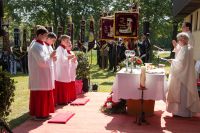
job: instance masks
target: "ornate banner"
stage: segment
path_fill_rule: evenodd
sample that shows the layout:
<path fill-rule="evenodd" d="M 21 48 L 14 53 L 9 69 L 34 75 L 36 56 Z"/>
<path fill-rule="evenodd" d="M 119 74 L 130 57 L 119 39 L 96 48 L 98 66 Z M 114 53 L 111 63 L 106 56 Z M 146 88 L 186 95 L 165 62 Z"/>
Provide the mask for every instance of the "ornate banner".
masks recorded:
<path fill-rule="evenodd" d="M 3 51 L 10 51 L 10 43 L 9 36 L 9 32 L 5 32 L 5 35 L 3 37 Z"/>
<path fill-rule="evenodd" d="M 22 51 L 25 52 L 27 51 L 27 30 L 25 28 L 23 31 L 23 40 L 22 47 Z"/>
<path fill-rule="evenodd" d="M 74 31 L 74 24 L 73 23 L 69 23 L 67 26 L 67 36 L 68 34 L 71 38 L 71 42 L 73 46 L 73 41 L 74 35 L 73 37 Z"/>
<path fill-rule="evenodd" d="M 49 32 L 53 32 L 53 27 L 52 26 L 48 26 L 46 27 L 45 27 L 48 31 Z"/>
<path fill-rule="evenodd" d="M 139 18 L 139 14 L 136 12 L 116 12 L 115 14 L 115 18 L 114 22 L 115 32 L 114 31 L 115 37 L 120 38 L 118 37 L 125 38 L 137 38 L 138 36 L 138 32 L 139 22 L 138 24 Z"/>
<path fill-rule="evenodd" d="M 114 18 L 110 17 L 102 17 L 101 20 L 101 25 L 100 23 L 101 27 L 101 40 L 113 40 L 114 38 L 114 26 L 113 28 L 114 22 Z"/>
<path fill-rule="evenodd" d="M 80 36 L 80 42 L 83 43 L 85 42 L 85 34 L 86 22 L 83 17 L 81 21 L 81 23 L 80 21 L 81 25 L 80 29 L 81 27 Z"/>
<path fill-rule="evenodd" d="M 3 0 L 0 0 L 0 19 L 3 18 L 4 14 L 3 6 L 4 4 L 3 5 Z"/>
<path fill-rule="evenodd" d="M 57 38 L 58 38 L 56 42 L 53 47 L 55 49 L 59 46 L 60 40 L 59 40 L 61 36 L 62 34 L 63 36 L 63 27 L 59 26 L 58 28 L 57 26 Z"/>
<path fill-rule="evenodd" d="M 20 47 L 20 32 L 19 28 L 14 28 L 14 43 L 15 47 Z"/>
<path fill-rule="evenodd" d="M 35 32 L 36 34 L 36 29 L 35 28 L 31 28 L 31 31 L 30 42 L 36 37 Z"/>
<path fill-rule="evenodd" d="M 88 50 L 89 51 L 93 48 L 95 43 L 94 30 L 94 19 L 91 15 L 89 27 L 89 37 Z"/>
<path fill-rule="evenodd" d="M 13 54 L 19 59 L 20 59 L 22 55 L 20 49 L 20 29 L 18 28 L 14 28 L 14 46 L 12 48 Z"/>
<path fill-rule="evenodd" d="M 71 42 L 73 47 L 73 38 L 74 28 L 74 24 L 71 22 L 67 24 L 67 35 L 71 37 Z"/>
<path fill-rule="evenodd" d="M 3 36 L 0 36 L 0 52 L 2 52 L 3 48 Z"/>
<path fill-rule="evenodd" d="M 59 26 L 57 30 L 57 32 L 58 34 L 57 33 L 58 39 L 63 33 L 63 27 Z"/>

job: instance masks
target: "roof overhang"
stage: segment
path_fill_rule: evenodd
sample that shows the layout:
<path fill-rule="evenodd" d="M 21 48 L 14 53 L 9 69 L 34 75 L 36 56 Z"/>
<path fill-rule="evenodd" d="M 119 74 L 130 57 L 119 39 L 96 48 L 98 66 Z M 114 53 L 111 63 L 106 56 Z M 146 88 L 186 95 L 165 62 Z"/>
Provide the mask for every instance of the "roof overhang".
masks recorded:
<path fill-rule="evenodd" d="M 197 9 L 200 8 L 200 0 L 172 0 L 173 2 L 173 16 L 176 17 L 182 18 L 190 14 Z"/>

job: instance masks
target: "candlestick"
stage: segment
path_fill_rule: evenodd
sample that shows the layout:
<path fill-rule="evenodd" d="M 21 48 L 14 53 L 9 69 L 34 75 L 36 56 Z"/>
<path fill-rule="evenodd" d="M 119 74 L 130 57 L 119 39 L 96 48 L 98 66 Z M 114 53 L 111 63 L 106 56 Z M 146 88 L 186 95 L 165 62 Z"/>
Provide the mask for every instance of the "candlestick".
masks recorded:
<path fill-rule="evenodd" d="M 140 81 L 140 85 L 141 87 L 145 87 L 146 75 L 146 67 L 144 66 L 142 66 L 141 69 Z"/>

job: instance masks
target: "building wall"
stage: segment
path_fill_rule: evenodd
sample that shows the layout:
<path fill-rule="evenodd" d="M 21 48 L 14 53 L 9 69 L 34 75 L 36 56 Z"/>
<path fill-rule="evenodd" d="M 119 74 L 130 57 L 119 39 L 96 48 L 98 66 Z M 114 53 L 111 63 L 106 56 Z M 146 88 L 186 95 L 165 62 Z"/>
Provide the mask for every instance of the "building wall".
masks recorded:
<path fill-rule="evenodd" d="M 194 47 L 194 59 L 196 60 L 200 60 L 200 8 L 195 11 L 191 13 L 191 14 L 184 18 L 184 22 L 185 21 L 192 23 L 192 33 L 194 37 L 195 42 Z"/>

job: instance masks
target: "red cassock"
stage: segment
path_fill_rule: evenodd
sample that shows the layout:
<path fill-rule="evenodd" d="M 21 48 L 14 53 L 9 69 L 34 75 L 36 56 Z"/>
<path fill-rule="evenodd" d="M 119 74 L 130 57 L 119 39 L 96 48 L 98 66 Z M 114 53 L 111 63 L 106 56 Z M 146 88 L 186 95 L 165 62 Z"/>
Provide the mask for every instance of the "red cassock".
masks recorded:
<path fill-rule="evenodd" d="M 55 81 L 55 89 L 57 92 L 57 104 L 66 104 L 70 102 L 70 84 L 68 83 L 57 81 Z"/>
<path fill-rule="evenodd" d="M 55 88 L 55 63 L 53 60 L 51 64 L 52 68 L 51 66 L 52 70 L 51 69 L 52 77 L 52 82 L 54 83 L 53 86 L 54 102 L 56 106 L 57 102 L 57 90 Z M 50 54 L 54 51 L 51 45 L 46 42 L 44 43 L 46 44 L 49 54 Z"/>
<path fill-rule="evenodd" d="M 56 52 L 57 56 L 57 61 L 55 63 L 55 88 L 57 92 L 57 104 L 66 104 L 70 102 L 70 82 L 69 69 L 69 65 L 68 54 L 66 48 L 62 45 L 61 45 L 57 48 Z"/>
<path fill-rule="evenodd" d="M 75 81 L 71 81 L 70 84 L 70 89 L 71 87 L 70 92 L 70 101 L 73 101 L 77 98 L 75 85 Z"/>
<path fill-rule="evenodd" d="M 69 70 L 70 82 L 71 80 L 70 85 L 70 101 L 74 101 L 75 100 L 77 95 L 76 94 L 75 80 L 76 78 L 76 70 L 78 63 L 77 61 L 70 60 L 69 64 L 70 72 Z M 68 52 L 67 50 L 68 54 L 74 55 L 74 53 L 73 52 L 68 50 Z"/>
<path fill-rule="evenodd" d="M 48 117 L 49 115 L 49 113 L 54 113 L 55 108 L 54 105 L 54 101 L 53 90 L 48 90 L 50 91 L 31 91 L 30 94 L 30 102 L 29 107 L 30 111 L 30 115 L 38 117 Z"/>
<path fill-rule="evenodd" d="M 50 58 L 48 50 L 46 46 L 43 41 L 36 40 L 29 50 L 28 55 L 29 78 L 30 98 L 29 107 L 30 111 L 30 115 L 32 115 L 38 117 L 48 117 L 49 113 L 53 113 L 54 111 L 54 99 L 53 94 L 54 82 L 52 79 L 53 68 L 52 63 L 52 59 Z"/>

